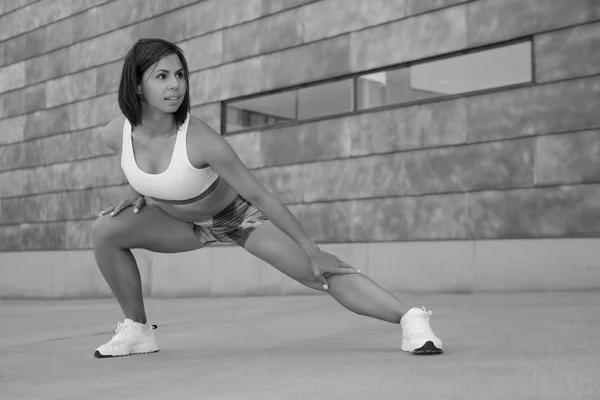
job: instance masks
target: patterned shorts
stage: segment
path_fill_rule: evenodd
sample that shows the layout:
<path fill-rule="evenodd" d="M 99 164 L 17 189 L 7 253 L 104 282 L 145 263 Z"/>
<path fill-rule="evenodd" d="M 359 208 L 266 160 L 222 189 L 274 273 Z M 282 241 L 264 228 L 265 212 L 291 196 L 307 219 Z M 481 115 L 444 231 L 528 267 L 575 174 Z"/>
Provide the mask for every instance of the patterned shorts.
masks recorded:
<path fill-rule="evenodd" d="M 256 208 L 256 207 L 239 194 L 226 208 L 208 220 L 196 222 L 191 222 L 190 225 L 201 242 L 206 245 L 217 242 L 231 243 L 234 242 L 243 247 L 250 234 L 259 226 L 269 219 Z"/>

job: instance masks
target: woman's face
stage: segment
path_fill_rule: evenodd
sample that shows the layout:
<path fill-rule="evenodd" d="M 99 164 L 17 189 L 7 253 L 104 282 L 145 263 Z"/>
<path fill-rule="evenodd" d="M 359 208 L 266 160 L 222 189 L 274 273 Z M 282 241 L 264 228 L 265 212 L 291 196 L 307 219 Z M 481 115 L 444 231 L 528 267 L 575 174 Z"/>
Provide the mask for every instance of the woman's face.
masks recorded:
<path fill-rule="evenodd" d="M 149 106 L 164 113 L 175 113 L 182 103 L 187 89 L 187 83 L 185 79 L 183 67 L 180 58 L 175 54 L 170 54 L 161 59 L 146 70 L 142 77 L 142 84 L 139 88 L 141 91 L 143 101 Z"/>

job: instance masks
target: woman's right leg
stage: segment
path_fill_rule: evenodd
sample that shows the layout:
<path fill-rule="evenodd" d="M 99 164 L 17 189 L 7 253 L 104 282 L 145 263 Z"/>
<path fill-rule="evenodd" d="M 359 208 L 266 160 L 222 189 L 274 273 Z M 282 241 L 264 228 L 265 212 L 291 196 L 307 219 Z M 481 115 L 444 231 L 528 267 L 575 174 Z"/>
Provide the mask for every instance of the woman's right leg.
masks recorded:
<path fill-rule="evenodd" d="M 189 251 L 201 248 L 203 244 L 187 223 L 174 219 L 154 205 L 148 204 L 135 215 L 130 208 L 123 210 L 115 216 L 105 215 L 100 217 L 94 222 L 92 230 L 95 256 L 98 265 L 101 272 L 118 301 L 126 317 L 132 320 L 143 324 L 147 323 L 143 300 L 140 274 L 134 257 L 130 250 L 134 248 L 140 248 L 163 253 L 172 253 Z"/>

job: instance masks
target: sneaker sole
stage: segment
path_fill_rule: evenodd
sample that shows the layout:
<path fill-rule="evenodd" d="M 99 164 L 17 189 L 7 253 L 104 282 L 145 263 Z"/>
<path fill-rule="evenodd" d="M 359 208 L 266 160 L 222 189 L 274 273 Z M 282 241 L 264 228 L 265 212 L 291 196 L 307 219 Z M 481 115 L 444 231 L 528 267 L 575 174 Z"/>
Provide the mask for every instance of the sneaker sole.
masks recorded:
<path fill-rule="evenodd" d="M 94 357 L 97 358 L 109 358 L 124 357 L 133 355 L 144 354 L 149 354 L 158 352 L 160 350 L 155 350 L 143 352 L 135 352 L 126 354 L 118 355 L 105 355 L 101 354 L 97 349 L 94 353 Z"/>
<path fill-rule="evenodd" d="M 419 348 L 412 351 L 413 354 L 421 355 L 430 354 L 439 354 L 443 353 L 443 350 L 435 346 L 433 342 L 431 341 L 427 341 L 424 345 Z"/>

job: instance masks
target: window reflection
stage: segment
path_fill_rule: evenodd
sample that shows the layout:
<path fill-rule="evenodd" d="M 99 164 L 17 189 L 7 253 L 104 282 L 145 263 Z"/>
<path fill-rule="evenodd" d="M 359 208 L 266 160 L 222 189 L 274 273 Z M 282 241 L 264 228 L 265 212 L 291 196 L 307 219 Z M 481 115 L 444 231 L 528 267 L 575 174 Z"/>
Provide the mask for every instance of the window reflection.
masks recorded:
<path fill-rule="evenodd" d="M 358 109 L 365 109 L 420 100 L 440 96 L 456 94 L 528 82 L 532 81 L 531 54 L 531 42 L 526 42 L 507 46 L 415 65 L 394 70 L 384 71 L 365 75 L 358 77 Z"/>
<path fill-rule="evenodd" d="M 226 111 L 226 132 L 268 125 L 296 120 L 296 90 L 270 95 L 228 103 Z"/>
<path fill-rule="evenodd" d="M 304 88 L 271 95 L 264 96 L 228 103 L 226 107 L 226 132 L 292 121 L 301 120 L 349 112 L 353 111 L 353 83 L 351 78 L 346 80 L 333 82 Z"/>
<path fill-rule="evenodd" d="M 339 81 L 301 89 L 298 92 L 298 119 L 307 119 L 325 116 L 345 113 L 353 111 L 353 82 L 350 78 L 346 80 Z"/>

